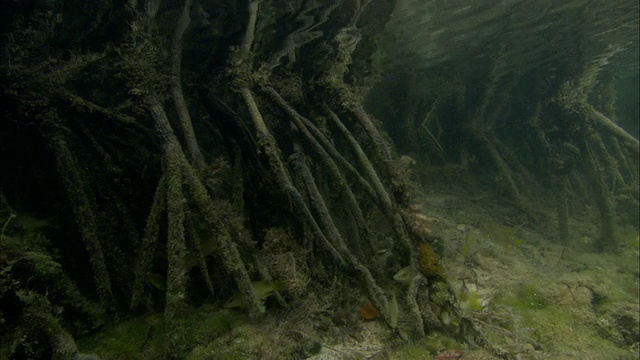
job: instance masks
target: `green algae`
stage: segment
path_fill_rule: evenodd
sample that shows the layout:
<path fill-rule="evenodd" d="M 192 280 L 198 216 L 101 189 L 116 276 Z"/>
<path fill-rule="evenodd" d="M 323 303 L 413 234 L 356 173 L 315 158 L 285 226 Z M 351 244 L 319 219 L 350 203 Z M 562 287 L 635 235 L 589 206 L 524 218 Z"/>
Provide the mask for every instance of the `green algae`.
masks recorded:
<path fill-rule="evenodd" d="M 158 358 L 163 356 L 165 350 L 163 344 L 165 331 L 163 318 L 161 314 L 152 315 L 134 318 L 115 325 L 109 326 L 104 329 L 99 333 L 91 337 L 79 339 L 77 342 L 78 348 L 83 352 L 94 353 L 100 356 L 102 360 L 119 359 L 143 359 Z"/>
<path fill-rule="evenodd" d="M 520 312 L 523 327 L 532 329 L 531 336 L 547 353 L 561 354 L 566 358 L 593 358 L 630 359 L 631 349 L 625 349 L 602 337 L 602 332 L 597 324 L 603 320 L 599 317 L 587 317 L 579 311 L 574 312 L 568 311 L 566 307 L 551 305 L 542 310 L 531 309 Z"/>
<path fill-rule="evenodd" d="M 401 349 L 395 353 L 391 355 L 390 359 L 397 360 L 429 360 L 433 359 L 433 356 L 424 345 L 412 345 L 406 346 Z"/>
<path fill-rule="evenodd" d="M 544 309 L 548 304 L 548 300 L 542 295 L 542 291 L 536 285 L 528 283 L 524 283 L 507 293 L 502 293 L 497 295 L 494 299 L 494 303 L 503 305 L 510 306 L 516 309 Z"/>
<path fill-rule="evenodd" d="M 465 347 L 454 339 L 442 333 L 436 331 L 429 334 L 423 339 L 413 342 L 409 342 L 401 346 L 394 350 L 389 352 L 389 359 L 394 360 L 429 360 L 434 359 L 434 356 L 444 351 L 454 349 L 462 349 Z"/>
<path fill-rule="evenodd" d="M 167 336 L 164 318 L 161 313 L 134 318 L 106 328 L 94 336 L 78 340 L 78 346 L 81 351 L 98 354 L 102 360 L 117 359 L 151 359 L 162 358 L 166 351 L 166 340 Z M 209 343 L 228 332 L 237 324 L 238 320 L 236 315 L 226 310 L 219 311 L 205 306 L 201 308 L 187 310 L 184 315 L 184 327 L 186 332 L 183 337 L 184 341 L 183 348 L 187 350 L 191 350 L 200 344 Z"/>

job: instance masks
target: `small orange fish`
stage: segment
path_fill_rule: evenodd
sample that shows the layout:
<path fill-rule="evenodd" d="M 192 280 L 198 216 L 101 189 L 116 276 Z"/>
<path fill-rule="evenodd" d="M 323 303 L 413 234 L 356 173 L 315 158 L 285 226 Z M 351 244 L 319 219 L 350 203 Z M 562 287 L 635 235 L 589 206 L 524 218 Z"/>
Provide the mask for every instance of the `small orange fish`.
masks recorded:
<path fill-rule="evenodd" d="M 378 317 L 379 315 L 379 310 L 375 308 L 371 301 L 367 301 L 360 307 L 359 311 L 362 317 L 366 320 L 372 320 Z"/>

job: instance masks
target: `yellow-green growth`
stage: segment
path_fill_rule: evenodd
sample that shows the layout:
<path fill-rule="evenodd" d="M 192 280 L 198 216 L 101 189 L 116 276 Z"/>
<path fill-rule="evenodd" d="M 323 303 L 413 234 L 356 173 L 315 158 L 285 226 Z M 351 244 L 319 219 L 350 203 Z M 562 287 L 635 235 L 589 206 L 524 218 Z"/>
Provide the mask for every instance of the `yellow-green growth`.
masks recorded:
<path fill-rule="evenodd" d="M 458 299 L 460 306 L 460 308 L 464 311 L 468 309 L 474 310 L 478 311 L 483 310 L 484 306 L 483 301 L 484 299 L 479 295 L 477 291 L 462 290 L 458 294 Z"/>
<path fill-rule="evenodd" d="M 86 338 L 82 338 L 77 341 L 78 348 L 82 352 L 98 354 L 101 359 L 164 359 L 166 338 L 168 334 L 165 320 L 162 314 L 153 314 L 135 318 L 105 327 L 98 333 Z M 185 353 L 198 346 L 215 342 L 219 337 L 227 333 L 232 329 L 242 323 L 243 318 L 228 310 L 218 310 L 211 306 L 206 305 L 198 308 L 187 308 L 184 313 L 185 341 L 183 345 Z M 225 360 L 231 357 L 224 357 Z"/>
<path fill-rule="evenodd" d="M 500 295 L 496 297 L 495 302 L 501 304 L 513 307 L 517 309 L 542 309 L 548 306 L 548 300 L 542 296 L 539 289 L 534 284 L 522 284 L 509 293 Z"/>
<path fill-rule="evenodd" d="M 449 349 L 458 349 L 464 347 L 452 338 L 446 335 L 439 332 L 431 332 L 427 337 L 425 341 L 426 343 L 425 348 L 429 353 L 433 354 L 437 354 L 444 350 Z"/>
<path fill-rule="evenodd" d="M 430 353 L 427 348 L 424 344 L 412 344 L 404 347 L 399 350 L 391 355 L 391 359 L 398 360 L 429 360 L 434 359 Z"/>
<path fill-rule="evenodd" d="M 162 358 L 163 354 L 165 350 L 164 343 L 166 335 L 166 329 L 164 320 L 161 314 L 155 314 L 147 316 L 134 318 L 120 323 L 107 326 L 100 332 L 90 337 L 77 340 L 78 347 L 81 352 L 94 353 L 98 354 L 101 359 L 108 359 L 129 358 L 133 359 L 152 358 Z"/>
<path fill-rule="evenodd" d="M 420 272 L 428 278 L 435 278 L 446 279 L 445 271 L 441 263 L 440 257 L 433 248 L 432 246 L 426 243 L 422 243 L 420 247 L 419 268 Z"/>

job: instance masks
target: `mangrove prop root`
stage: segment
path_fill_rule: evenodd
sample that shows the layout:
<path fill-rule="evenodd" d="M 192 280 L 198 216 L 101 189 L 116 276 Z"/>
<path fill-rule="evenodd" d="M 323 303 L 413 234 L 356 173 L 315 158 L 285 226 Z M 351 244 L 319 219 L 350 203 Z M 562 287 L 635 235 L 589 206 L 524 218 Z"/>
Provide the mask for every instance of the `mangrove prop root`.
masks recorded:
<path fill-rule="evenodd" d="M 206 260 L 206 254 L 203 253 L 202 242 L 199 237 L 193 219 L 187 219 L 188 232 L 192 237 L 191 241 L 192 251 L 195 253 L 197 264 L 204 279 L 206 287 L 210 294 L 210 295 L 214 295 L 214 291 L 213 284 L 210 277 L 208 268 Z M 186 264 L 188 271 L 193 264 Z"/>
<path fill-rule="evenodd" d="M 328 153 L 333 160 L 338 162 L 342 167 L 346 171 L 357 179 L 359 183 L 369 196 L 375 201 L 379 201 L 373 188 L 354 166 L 347 160 L 340 153 L 326 136 L 308 119 L 298 114 L 280 95 L 275 89 L 268 87 L 267 92 L 277 104 L 283 108 L 291 117 L 298 127 L 302 127 L 303 134 L 310 140 L 314 142 L 314 149 L 318 149 L 315 143 L 319 143 L 324 148 L 324 152 Z M 309 130 L 304 132 L 304 129 Z"/>
<path fill-rule="evenodd" d="M 185 201 L 182 185 L 179 160 L 175 153 L 179 151 L 173 146 L 167 145 L 165 151 L 165 168 L 164 172 L 167 178 L 167 219 L 168 225 L 167 234 L 167 258 L 168 262 L 165 316 L 168 327 L 168 338 L 169 354 L 179 354 L 183 343 L 184 330 L 181 318 L 185 306 L 186 276 L 185 258 L 186 254 L 185 231 Z"/>
<path fill-rule="evenodd" d="M 406 300 L 414 322 L 414 327 L 418 334 L 418 338 L 421 338 L 425 336 L 425 332 L 424 323 L 418 303 L 418 292 L 421 286 L 422 287 L 426 288 L 425 284 L 426 280 L 421 274 L 417 274 L 411 281 L 408 288 L 406 296 Z"/>
<path fill-rule="evenodd" d="M 471 130 L 470 135 L 483 145 L 489 154 L 499 172 L 504 184 L 504 189 L 519 208 L 523 210 L 527 208 L 514 179 L 513 178 L 511 170 L 509 166 L 500 154 L 493 143 L 488 136 L 476 130 Z"/>
<path fill-rule="evenodd" d="M 172 356 L 180 355 L 184 332 L 181 315 L 185 306 L 186 276 L 185 258 L 186 254 L 185 225 L 185 199 L 182 187 L 181 155 L 184 156 L 181 148 L 172 130 L 163 107 L 154 95 L 151 94 L 145 98 L 153 118 L 156 130 L 163 142 L 163 171 L 166 181 L 167 240 L 167 284 L 165 312 L 165 317 L 168 327 L 168 353 Z"/>
<path fill-rule="evenodd" d="M 257 20 L 258 10 L 260 4 L 262 0 L 249 0 L 248 10 L 249 16 L 247 27 L 245 34 L 242 40 L 241 47 L 242 52 L 247 53 L 251 52 L 251 47 L 253 43 L 255 35 L 255 29 Z"/>
<path fill-rule="evenodd" d="M 253 291 L 248 273 L 233 240 L 233 236 L 226 226 L 217 215 L 206 189 L 200 180 L 193 167 L 188 162 L 170 125 L 162 106 L 154 96 L 148 96 L 147 101 L 156 125 L 156 129 L 165 146 L 165 157 L 169 166 L 164 171 L 172 171 L 171 175 L 180 187 L 180 193 L 176 192 L 172 195 L 168 195 L 168 200 L 172 198 L 181 203 L 172 209 L 168 201 L 167 208 L 169 220 L 169 231 L 171 231 L 172 219 L 171 211 L 180 211 L 177 206 L 181 206 L 184 217 L 184 204 L 186 200 L 182 191 L 183 181 L 186 185 L 191 199 L 200 210 L 211 228 L 218 230 L 219 251 L 223 261 L 223 265 L 232 275 L 240 291 L 248 304 L 250 317 L 259 317 L 264 311 L 261 301 Z M 168 285 L 174 280 L 176 286 L 175 291 L 171 293 L 168 286 L 167 296 L 167 306 L 169 306 L 169 301 L 175 302 L 175 306 L 168 307 L 167 311 L 179 308 L 178 304 L 184 301 L 184 291 L 180 292 L 177 287 L 181 284 L 178 274 L 172 275 L 171 271 L 180 272 L 185 276 L 186 271 L 184 256 L 186 251 L 183 237 L 181 245 L 177 242 L 180 235 L 176 227 L 173 237 L 175 243 L 171 245 L 172 237 L 168 241 L 168 250 L 172 250 L 175 256 L 182 252 L 181 259 L 169 259 Z M 180 220 L 176 212 L 174 219 L 177 226 L 179 222 L 184 233 L 184 219 Z M 169 174 L 166 174 L 168 193 L 170 185 Z M 171 336 L 178 336 L 180 328 Z"/>
<path fill-rule="evenodd" d="M 262 262 L 257 255 L 254 255 L 253 260 L 256 269 L 260 275 L 262 279 L 271 283 L 274 281 L 266 266 Z M 286 308 L 288 305 L 284 299 L 278 291 L 274 291 L 274 296 L 279 305 Z"/>
<path fill-rule="evenodd" d="M 600 213 L 601 227 L 601 233 L 599 239 L 595 242 L 596 250 L 614 252 L 618 251 L 618 243 L 616 225 L 616 217 L 614 200 L 611 193 L 607 187 L 603 175 L 599 170 L 596 157 L 589 145 L 594 141 L 583 129 L 584 136 L 581 146 L 584 170 L 587 176 L 587 180 L 590 184 L 596 205 Z"/>
<path fill-rule="evenodd" d="M 139 257 L 136 264 L 135 273 L 135 277 L 132 292 L 132 298 L 130 304 L 130 311 L 134 311 L 141 306 L 143 297 L 145 282 L 150 270 L 157 245 L 160 229 L 160 222 L 166 206 L 166 177 L 162 176 L 157 186 L 150 211 L 147 220 L 143 238 L 141 244 Z"/>
<path fill-rule="evenodd" d="M 179 122 L 185 141 L 185 146 L 190 159 L 194 166 L 198 169 L 203 169 L 205 162 L 196 138 L 188 108 L 187 104 L 184 98 L 181 81 L 181 64 L 183 36 L 190 23 L 189 13 L 191 9 L 192 0 L 184 0 L 184 5 L 181 13 L 177 21 L 177 24 L 173 36 L 171 48 L 171 75 L 170 79 L 171 85 L 171 94 L 178 117 Z"/>
<path fill-rule="evenodd" d="M 570 241 L 569 226 L 569 214 L 566 184 L 567 181 L 566 176 L 554 176 L 553 184 L 558 222 L 558 237 L 561 244 L 568 245 Z"/>
<path fill-rule="evenodd" d="M 193 167 L 189 165 L 186 158 L 182 157 L 182 164 L 185 183 L 187 187 L 189 198 L 204 216 L 204 220 L 211 229 L 216 229 L 217 239 L 220 246 L 219 251 L 223 262 L 223 266 L 232 276 L 240 292 L 248 305 L 249 313 L 250 317 L 256 318 L 260 316 L 264 313 L 264 308 L 261 301 L 253 290 L 247 269 L 234 241 L 242 235 L 237 231 L 234 232 L 230 225 L 233 219 L 226 218 L 222 217 L 215 207 L 213 201 L 209 195 L 205 186 L 200 179 Z M 203 277 L 209 278 L 208 271 Z"/>
<path fill-rule="evenodd" d="M 272 97 L 288 114 L 298 129 L 305 137 L 321 161 L 328 169 L 332 179 L 345 197 L 347 204 L 356 223 L 362 234 L 368 237 L 369 231 L 367 225 L 357 200 L 345 178 L 335 162 L 326 150 L 325 147 L 329 145 L 334 153 L 338 151 L 326 141 L 324 147 L 318 140 L 316 136 L 312 133 L 305 123 L 310 124 L 309 120 L 304 118 L 286 103 L 286 101 L 272 88 L 268 88 L 268 92 Z M 359 248 L 360 238 L 354 238 L 353 243 Z"/>
<path fill-rule="evenodd" d="M 304 224 L 306 224 L 321 247 L 331 253 L 333 257 L 341 262 L 344 262 L 341 255 L 327 239 L 320 228 L 303 199 L 301 194 L 293 184 L 281 159 L 276 141 L 270 133 L 261 115 L 252 93 L 250 89 L 241 87 L 240 91 L 248 108 L 255 127 L 257 132 L 258 141 L 258 145 L 265 155 L 269 158 L 270 166 L 282 191 L 290 196 L 302 219 Z"/>
<path fill-rule="evenodd" d="M 394 200 L 384 186 L 378 174 L 373 165 L 357 141 L 342 122 L 338 116 L 333 112 L 329 106 L 325 104 L 325 109 L 334 123 L 340 130 L 349 143 L 355 157 L 366 174 L 369 178 L 381 202 L 383 211 L 389 219 L 396 235 L 401 242 L 411 254 L 411 261 L 412 265 L 417 266 L 417 252 L 414 247 L 408 233 L 404 222 L 400 214 L 395 207 Z M 383 141 L 384 149 L 377 150 L 381 154 L 385 154 L 391 150 L 364 111 L 361 115 L 363 123 L 365 121 L 375 134 L 372 136 L 379 136 L 378 141 Z M 384 156 L 391 156 L 391 152 Z M 394 173 L 389 167 L 388 171 Z"/>
<path fill-rule="evenodd" d="M 334 113 L 328 105 L 324 104 L 325 111 L 329 114 L 329 117 L 347 140 L 357 161 L 364 172 L 371 182 L 374 190 L 384 209 L 388 213 L 393 213 L 393 204 L 390 195 L 386 190 L 379 176 L 358 142 L 342 122 L 338 116 Z"/>
<path fill-rule="evenodd" d="M 22 317 L 23 322 L 30 329 L 42 331 L 45 335 L 51 348 L 51 359 L 56 360 L 76 359 L 79 355 L 75 341 L 70 333 L 68 333 L 54 316 L 37 305 L 31 305 L 25 309 L 25 313 Z M 46 301 L 44 298 L 37 301 Z"/>
<path fill-rule="evenodd" d="M 108 312 L 115 310 L 115 305 L 111 282 L 102 247 L 98 235 L 98 224 L 92 203 L 84 189 L 86 185 L 85 177 L 81 173 L 80 167 L 75 157 L 69 149 L 62 135 L 54 134 L 50 140 L 56 156 L 58 170 L 65 186 L 81 235 L 82 240 L 87 251 L 92 268 L 94 281 L 101 303 Z"/>
<path fill-rule="evenodd" d="M 310 197 L 310 202 L 316 211 L 328 237 L 332 242 L 335 247 L 351 266 L 361 274 L 368 292 L 374 305 L 381 309 L 389 310 L 389 303 L 382 290 L 378 285 L 368 268 L 362 264 L 352 252 L 347 247 L 333 220 L 324 200 L 310 171 L 304 160 L 304 156 L 301 152 L 301 148 L 298 144 L 296 147 L 296 163 L 295 168 L 300 174 L 304 182 Z M 385 310 L 385 314 L 389 323 L 389 312 Z"/>

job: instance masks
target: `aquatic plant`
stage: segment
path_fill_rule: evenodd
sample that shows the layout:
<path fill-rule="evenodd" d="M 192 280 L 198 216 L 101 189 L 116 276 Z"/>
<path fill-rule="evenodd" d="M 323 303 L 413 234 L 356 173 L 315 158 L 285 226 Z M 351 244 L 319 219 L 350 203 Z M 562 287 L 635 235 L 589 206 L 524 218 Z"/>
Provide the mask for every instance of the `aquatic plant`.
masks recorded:
<path fill-rule="evenodd" d="M 515 235 L 517 231 L 516 229 L 501 225 L 494 222 L 490 222 L 484 225 L 484 229 L 486 232 L 488 237 L 495 243 L 503 247 L 508 250 L 516 250 L 521 252 L 523 251 L 522 246 L 524 244 L 524 240 L 522 238 Z"/>
<path fill-rule="evenodd" d="M 471 291 L 467 289 L 463 289 L 457 293 L 457 298 L 460 305 L 460 308 L 463 312 L 469 310 L 480 311 L 484 309 L 486 300 L 482 297 L 480 295 L 477 291 Z"/>
<path fill-rule="evenodd" d="M 470 230 L 466 233 L 463 244 L 462 255 L 465 259 L 472 253 L 472 249 L 476 246 L 477 246 L 478 235 L 476 231 Z"/>

